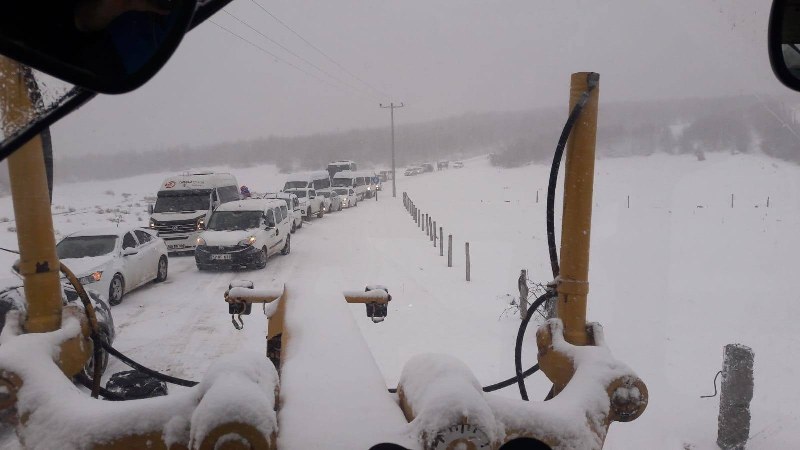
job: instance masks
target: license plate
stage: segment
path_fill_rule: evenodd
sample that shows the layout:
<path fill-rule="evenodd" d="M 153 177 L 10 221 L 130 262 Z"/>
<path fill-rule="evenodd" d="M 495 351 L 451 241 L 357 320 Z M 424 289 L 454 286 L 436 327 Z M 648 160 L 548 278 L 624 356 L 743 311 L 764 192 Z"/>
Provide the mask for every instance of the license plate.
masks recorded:
<path fill-rule="evenodd" d="M 214 260 L 231 260 L 231 255 L 229 254 L 213 254 L 215 255 L 211 255 L 211 259 Z"/>
<path fill-rule="evenodd" d="M 185 248 L 185 244 L 169 244 L 168 247 L 168 249 L 181 249 Z"/>

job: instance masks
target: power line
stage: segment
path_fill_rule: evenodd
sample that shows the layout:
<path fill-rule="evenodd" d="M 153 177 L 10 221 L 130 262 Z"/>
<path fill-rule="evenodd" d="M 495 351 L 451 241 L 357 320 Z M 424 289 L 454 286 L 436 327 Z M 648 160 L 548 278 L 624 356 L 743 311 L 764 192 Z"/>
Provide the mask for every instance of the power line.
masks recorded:
<path fill-rule="evenodd" d="M 328 76 L 334 80 L 351 89 L 356 92 L 370 95 L 372 95 L 342 80 L 321 68 L 315 64 L 273 39 L 243 20 L 226 10 L 221 10 L 223 12 L 261 36 L 290 54 L 301 60 L 314 68 L 321 73 Z"/>
<path fill-rule="evenodd" d="M 339 87 L 295 65 L 283 59 L 271 52 L 256 44 L 227 28 L 221 25 L 212 19 L 207 20 L 219 28 L 236 37 L 266 54 L 272 57 L 278 61 L 282 62 L 312 78 L 336 88 L 340 88 Z"/>
<path fill-rule="evenodd" d="M 280 24 L 299 38 L 309 46 L 333 63 L 343 71 L 369 88 L 387 98 L 391 98 L 391 96 L 385 92 L 372 86 L 371 84 L 365 81 L 348 70 L 334 59 L 302 36 L 277 17 L 255 0 L 250 0 L 253 3 L 269 15 Z"/>

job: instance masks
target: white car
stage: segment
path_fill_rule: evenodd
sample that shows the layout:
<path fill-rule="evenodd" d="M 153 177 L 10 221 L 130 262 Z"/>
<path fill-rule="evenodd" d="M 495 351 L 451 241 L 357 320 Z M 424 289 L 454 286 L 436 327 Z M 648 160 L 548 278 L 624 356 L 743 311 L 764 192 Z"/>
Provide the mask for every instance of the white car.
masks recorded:
<path fill-rule="evenodd" d="M 291 220 L 286 202 L 281 199 L 248 199 L 222 204 L 212 214 L 206 228 L 197 239 L 195 251 L 195 261 L 199 270 L 214 268 L 237 268 L 244 267 L 260 269 L 265 267 L 269 257 L 280 252 L 283 256 L 289 254 L 291 249 Z"/>
<path fill-rule="evenodd" d="M 324 205 L 326 213 L 330 212 L 341 211 L 342 205 L 340 197 L 338 193 L 334 189 L 329 188 L 329 189 L 316 190 L 317 195 L 323 197 Z"/>
<path fill-rule="evenodd" d="M 357 206 L 358 202 L 357 196 L 355 192 L 352 188 L 334 188 L 333 190 L 339 195 L 341 202 L 341 208 L 348 208 L 353 206 Z"/>
<path fill-rule="evenodd" d="M 316 195 L 315 189 L 307 188 L 301 188 L 299 189 L 289 189 L 284 191 L 284 192 L 296 195 L 300 203 L 301 212 L 304 219 L 309 220 L 312 215 L 316 215 L 317 218 L 322 218 L 325 212 L 324 205 L 324 197 Z"/>
<path fill-rule="evenodd" d="M 168 268 L 168 249 L 163 239 L 157 237 L 153 231 L 131 227 L 90 229 L 77 232 L 67 236 L 59 242 L 56 248 L 59 259 L 77 276 L 82 284 L 88 289 L 94 290 L 107 298 L 110 305 L 118 305 L 126 293 L 151 281 L 161 282 L 167 278 Z"/>
<path fill-rule="evenodd" d="M 260 198 L 269 199 L 281 199 L 285 201 L 289 210 L 291 221 L 291 232 L 294 233 L 298 228 L 302 228 L 303 224 L 303 218 L 302 209 L 298 198 L 295 194 L 283 192 L 276 193 L 266 193 Z"/>

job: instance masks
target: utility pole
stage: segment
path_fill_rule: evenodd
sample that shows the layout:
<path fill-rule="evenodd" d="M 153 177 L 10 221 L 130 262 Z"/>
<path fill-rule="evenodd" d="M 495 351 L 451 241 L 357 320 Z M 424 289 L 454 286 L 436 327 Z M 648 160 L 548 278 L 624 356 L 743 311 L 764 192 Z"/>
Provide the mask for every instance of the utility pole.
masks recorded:
<path fill-rule="evenodd" d="M 392 190 L 393 198 L 397 197 L 396 196 L 396 179 L 395 156 L 395 146 L 394 123 L 394 109 L 404 107 L 402 101 L 399 105 L 395 105 L 393 102 L 388 105 L 379 104 L 379 108 L 386 108 L 390 109 L 391 127 L 391 151 L 392 173 Z"/>

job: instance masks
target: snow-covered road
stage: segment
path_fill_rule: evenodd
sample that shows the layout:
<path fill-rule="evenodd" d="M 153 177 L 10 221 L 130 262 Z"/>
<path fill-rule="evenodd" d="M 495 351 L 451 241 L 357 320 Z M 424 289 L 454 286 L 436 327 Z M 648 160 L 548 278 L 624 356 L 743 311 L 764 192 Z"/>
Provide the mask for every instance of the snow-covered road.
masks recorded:
<path fill-rule="evenodd" d="M 540 165 L 502 171 L 476 159 L 463 169 L 398 179 L 398 196 L 405 190 L 454 237 L 454 268 L 446 268 L 446 261 L 406 213 L 400 198 L 392 199 L 387 192 L 352 209 L 312 220 L 293 236 L 291 255 L 273 257 L 264 270 L 233 272 L 197 272 L 192 257 L 171 257 L 168 282 L 148 285 L 129 294 L 113 311 L 118 331 L 116 347 L 146 365 L 184 378 L 199 379 L 217 357 L 244 348 L 264 353 L 266 321 L 256 307 L 241 332 L 234 329 L 222 298 L 230 280 L 250 279 L 260 288 L 287 287 L 291 298 L 286 319 L 294 331 L 287 347 L 279 422 L 282 448 L 311 448 L 319 440 L 359 449 L 376 440 L 392 440 L 409 445 L 405 422 L 385 388 L 395 386 L 404 364 L 416 354 L 430 352 L 448 353 L 464 362 L 484 386 L 513 375 L 513 345 L 519 318 L 501 314 L 515 294 L 518 271 L 526 267 L 534 281 L 548 281 L 549 272 L 544 231 L 544 192 L 548 168 Z M 652 402 L 643 416 L 631 424 L 613 424 L 605 447 L 611 449 L 655 448 L 704 450 L 715 448 L 717 401 L 698 397 L 714 390 L 710 383 L 720 366 L 722 345 L 742 341 L 756 351 L 756 381 L 750 449 L 798 448 L 797 390 L 787 389 L 800 369 L 792 355 L 800 343 L 794 330 L 798 310 L 796 277 L 800 196 L 798 169 L 763 157 L 743 155 L 713 155 L 701 164 L 690 158 L 660 155 L 646 158 L 598 160 L 593 218 L 590 317 L 604 324 L 608 342 L 615 355 L 636 370 L 649 387 Z M 112 193 L 103 181 L 57 186 L 53 212 L 58 236 L 87 227 L 106 225 L 117 216 L 129 224 L 147 225 L 145 197 L 158 185 L 163 173 L 118 180 Z M 387 320 L 375 325 L 366 317 L 363 305 L 345 305 L 341 291 L 362 289 L 369 284 L 385 284 L 393 296 Z M 260 191 L 276 190 L 286 178 L 272 166 L 232 169 L 240 182 Z M 0 223 L 11 217 L 0 231 L 0 247 L 16 247 L 9 198 L 0 198 Z M 549 388 L 546 378 L 538 373 L 526 381 L 533 398 L 542 397 Z M 472 245 L 472 282 L 464 281 L 464 241 Z M 529 333 L 523 355 L 525 367 L 536 359 L 534 333 Z M 0 253 L 0 265 L 8 267 L 16 256 Z M 513 386 L 497 393 L 507 397 L 519 397 Z M 128 369 L 113 360 L 107 373 Z M 730 193 L 736 193 L 736 208 L 730 208 Z M 263 187 L 252 180 L 268 180 Z"/>
<path fill-rule="evenodd" d="M 278 288 L 285 283 L 289 294 L 285 321 L 292 335 L 286 345 L 287 359 L 282 370 L 281 448 L 313 448 L 313 443 L 327 442 L 327 448 L 364 448 L 383 440 L 415 445 L 404 435 L 408 425 L 392 396 L 386 391 L 387 383 L 394 386 L 405 361 L 418 352 L 440 351 L 457 354 L 479 367 L 510 360 L 511 333 L 504 343 L 492 341 L 480 330 L 495 327 L 496 317 L 479 318 L 464 310 L 475 296 L 459 292 L 467 287 L 460 269 L 449 269 L 402 208 L 402 201 L 383 194 L 378 201 L 363 201 L 358 207 L 313 219 L 294 235 L 291 255 L 271 257 L 265 269 L 233 272 L 198 272 L 191 257 L 171 257 L 169 280 L 130 293 L 114 311 L 118 332 L 116 347 L 139 362 L 176 376 L 198 380 L 216 357 L 241 349 L 265 350 L 266 321 L 257 307 L 245 320 L 245 328 L 238 332 L 232 325 L 222 296 L 231 280 L 251 279 L 257 288 Z M 361 290 L 368 284 L 385 284 L 394 296 L 387 321 L 375 325 L 366 317 L 363 305 L 346 305 L 341 294 L 345 290 Z M 513 373 L 511 367 L 500 373 L 490 369 L 486 382 L 496 381 Z M 115 360 L 109 365 L 108 374 L 127 368 Z M 376 351 L 383 375 L 369 350 Z M 369 347 L 360 329 L 370 334 Z"/>

